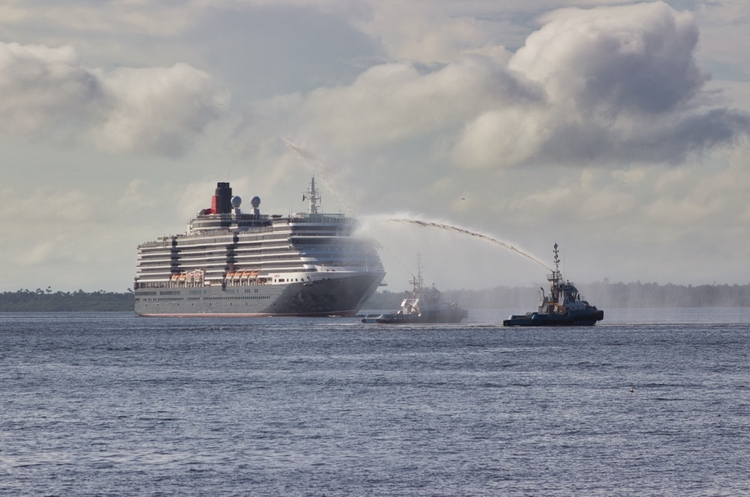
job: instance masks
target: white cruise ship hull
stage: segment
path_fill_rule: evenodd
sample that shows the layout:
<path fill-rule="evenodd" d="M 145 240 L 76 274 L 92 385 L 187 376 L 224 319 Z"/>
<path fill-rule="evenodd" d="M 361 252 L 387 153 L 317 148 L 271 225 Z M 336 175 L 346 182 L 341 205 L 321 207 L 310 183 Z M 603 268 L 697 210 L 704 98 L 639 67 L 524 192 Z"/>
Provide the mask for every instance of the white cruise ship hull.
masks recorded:
<path fill-rule="evenodd" d="M 322 279 L 316 281 L 280 284 L 237 286 L 231 287 L 172 288 L 137 290 L 135 297 L 135 310 L 137 314 L 146 317 L 184 317 L 188 316 L 211 317 L 326 316 L 354 316 L 363 303 L 376 289 L 384 277 L 384 273 L 361 273 Z"/>

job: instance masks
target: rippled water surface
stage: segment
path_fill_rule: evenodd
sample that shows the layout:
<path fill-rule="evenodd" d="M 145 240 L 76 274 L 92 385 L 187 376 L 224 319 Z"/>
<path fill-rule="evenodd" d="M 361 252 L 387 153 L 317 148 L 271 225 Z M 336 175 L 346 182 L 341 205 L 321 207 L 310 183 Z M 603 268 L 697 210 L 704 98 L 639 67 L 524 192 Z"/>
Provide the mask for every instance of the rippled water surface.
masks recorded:
<path fill-rule="evenodd" d="M 458 326 L 400 327 L 361 324 L 357 319 L 142 319 L 129 314 L 0 314 L 0 495 L 342 495 L 750 495 L 750 313 L 746 309 L 726 310 L 608 311 L 604 325 L 574 329 L 507 329 L 497 325 L 505 314 L 472 312 L 469 323 Z"/>

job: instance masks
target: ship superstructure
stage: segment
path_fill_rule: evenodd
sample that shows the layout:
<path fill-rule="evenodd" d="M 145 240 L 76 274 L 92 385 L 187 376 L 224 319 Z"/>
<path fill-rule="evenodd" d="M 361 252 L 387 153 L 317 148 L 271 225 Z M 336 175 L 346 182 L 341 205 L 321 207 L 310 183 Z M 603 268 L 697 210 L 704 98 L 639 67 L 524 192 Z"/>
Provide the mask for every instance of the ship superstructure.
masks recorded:
<path fill-rule="evenodd" d="M 186 233 L 162 237 L 138 246 L 138 263 L 134 286 L 136 313 L 145 316 L 215 315 L 220 316 L 353 316 L 362 304 L 377 288 L 385 274 L 373 240 L 355 236 L 356 221 L 341 214 L 319 213 L 319 197 L 314 178 L 302 199 L 309 199 L 308 212 L 286 216 L 261 214 L 259 196 L 251 198 L 251 212 L 241 212 L 241 198 L 233 195 L 229 183 L 218 182 L 210 207 L 201 210 L 189 224 Z"/>

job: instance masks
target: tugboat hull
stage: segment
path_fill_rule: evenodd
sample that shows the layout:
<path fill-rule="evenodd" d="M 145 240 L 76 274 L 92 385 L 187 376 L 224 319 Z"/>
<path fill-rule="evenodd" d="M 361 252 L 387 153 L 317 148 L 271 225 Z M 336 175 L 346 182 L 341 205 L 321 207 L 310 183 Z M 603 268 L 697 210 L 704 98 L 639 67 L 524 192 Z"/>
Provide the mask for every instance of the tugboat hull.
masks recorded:
<path fill-rule="evenodd" d="M 459 307 L 440 310 L 418 314 L 406 314 L 399 312 L 389 313 L 377 315 L 367 315 L 362 320 L 363 323 L 395 324 L 436 324 L 440 323 L 457 324 L 468 317 L 468 311 Z"/>
<path fill-rule="evenodd" d="M 524 315 L 513 315 L 503 321 L 503 326 L 540 327 L 554 327 L 577 326 L 593 326 L 598 321 L 604 320 L 604 313 L 601 309 L 591 313 L 570 316 L 562 315 L 540 314 L 535 312 Z"/>

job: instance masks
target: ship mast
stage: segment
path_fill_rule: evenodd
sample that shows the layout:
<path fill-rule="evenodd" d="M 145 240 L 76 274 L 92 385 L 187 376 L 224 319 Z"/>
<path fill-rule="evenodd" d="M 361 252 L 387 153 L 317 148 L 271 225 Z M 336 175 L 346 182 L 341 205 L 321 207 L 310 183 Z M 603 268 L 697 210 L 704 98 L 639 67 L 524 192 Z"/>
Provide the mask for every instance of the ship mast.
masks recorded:
<path fill-rule="evenodd" d="M 556 242 L 553 249 L 554 257 L 553 261 L 555 265 L 555 279 L 558 281 L 563 279 L 559 270 L 559 252 L 558 245 Z"/>
<path fill-rule="evenodd" d="M 420 292 L 423 287 L 422 269 L 421 258 L 421 254 L 417 254 L 417 276 L 412 275 L 412 279 L 410 282 L 413 286 L 413 294 L 416 295 Z"/>
<path fill-rule="evenodd" d="M 318 203 L 321 199 L 315 187 L 315 181 L 314 176 L 312 176 L 309 190 L 303 194 L 303 200 L 309 200 L 309 205 L 308 214 L 318 214 Z"/>
<path fill-rule="evenodd" d="M 560 303 L 561 293 L 561 285 L 562 277 L 559 268 L 559 251 L 558 244 L 555 242 L 553 249 L 555 269 L 552 274 L 548 275 L 547 278 L 550 283 L 550 293 L 548 301 L 555 303 Z M 541 306 L 540 311 L 541 313 Z"/>

